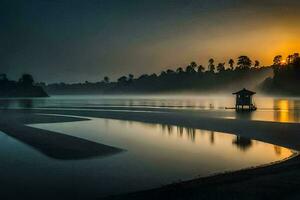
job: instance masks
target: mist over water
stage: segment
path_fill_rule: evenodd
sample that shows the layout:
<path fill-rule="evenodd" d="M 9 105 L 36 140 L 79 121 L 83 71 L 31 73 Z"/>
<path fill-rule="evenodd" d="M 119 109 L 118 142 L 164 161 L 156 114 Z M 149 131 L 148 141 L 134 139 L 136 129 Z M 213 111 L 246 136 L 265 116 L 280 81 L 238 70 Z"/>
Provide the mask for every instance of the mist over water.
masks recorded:
<path fill-rule="evenodd" d="M 0 155 L 3 159 L 1 164 L 6 171 L 3 180 L 14 178 L 20 180 L 12 185 L 6 185 L 8 193 L 14 187 L 22 188 L 25 182 L 30 184 L 27 192 L 37 194 L 52 194 L 52 188 L 61 188 L 67 196 L 98 197 L 154 188 L 163 185 L 229 170 L 234 170 L 266 164 L 287 158 L 293 154 L 292 150 L 279 146 L 243 137 L 229 133 L 178 126 L 156 123 L 144 123 L 126 120 L 126 113 L 123 120 L 117 120 L 101 118 L 91 118 L 87 121 L 63 122 L 58 121 L 54 123 L 42 122 L 33 122 L 41 124 L 26 124 L 27 128 L 35 129 L 40 135 L 44 131 L 51 135 L 59 134 L 69 137 L 73 137 L 125 150 L 108 156 L 83 157 L 77 160 L 67 159 L 63 156 L 57 157 L 47 153 L 52 148 L 58 149 L 53 145 L 49 144 L 50 148 L 42 151 L 37 149 L 35 144 L 22 141 L 23 137 L 15 138 L 0 132 Z M 207 117 L 284 122 L 300 122 L 300 98 L 281 98 L 256 96 L 254 101 L 259 110 L 249 113 L 237 113 L 233 110 L 225 107 L 233 107 L 235 100 L 234 96 L 160 95 L 153 96 L 149 95 L 92 95 L 78 96 L 70 95 L 68 96 L 53 96 L 49 98 L 9 98 L 0 100 L 0 108 L 7 112 L 15 112 L 18 119 L 18 111 L 22 110 L 21 115 L 30 113 L 37 118 L 41 118 L 43 111 L 50 110 L 59 110 L 60 115 L 51 114 L 47 117 L 62 117 L 67 110 L 75 110 L 79 118 L 81 111 L 87 111 L 91 113 L 107 111 L 141 112 L 140 117 L 150 112 L 169 112 L 171 117 L 172 112 L 194 113 Z M 30 112 L 37 108 L 38 112 Z M 64 145 L 59 147 L 64 150 Z M 69 150 L 72 146 L 66 146 Z M 21 164 L 15 166 L 16 162 Z"/>
<path fill-rule="evenodd" d="M 203 111 L 207 112 L 209 116 L 216 117 L 230 118 L 235 119 L 237 118 L 249 120 L 274 121 L 277 122 L 300 122 L 300 98 L 290 97 L 254 96 L 254 104 L 257 106 L 258 110 L 254 112 L 240 114 L 231 109 L 225 109 L 234 107 L 235 99 L 233 95 L 209 95 L 205 96 L 195 95 L 77 95 L 61 95 L 59 96 L 53 96 L 49 98 L 30 98 L 24 99 L 20 98 L 0 99 L 0 107 L 8 109 L 11 108 L 34 108 L 69 109 L 121 109 L 146 111 L 161 110 L 165 110 L 170 111 L 174 110 L 189 111 Z"/>

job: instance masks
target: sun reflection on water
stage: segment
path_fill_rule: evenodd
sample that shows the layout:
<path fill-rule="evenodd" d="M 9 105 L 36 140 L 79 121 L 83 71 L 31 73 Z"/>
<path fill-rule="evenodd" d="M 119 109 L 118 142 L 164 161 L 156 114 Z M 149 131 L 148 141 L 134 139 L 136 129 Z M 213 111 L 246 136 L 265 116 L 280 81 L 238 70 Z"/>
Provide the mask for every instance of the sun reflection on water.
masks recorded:
<path fill-rule="evenodd" d="M 300 121 L 299 112 L 299 101 L 293 100 L 279 99 L 274 101 L 274 110 L 275 108 L 274 116 L 274 120 L 280 122 L 298 122 Z"/>

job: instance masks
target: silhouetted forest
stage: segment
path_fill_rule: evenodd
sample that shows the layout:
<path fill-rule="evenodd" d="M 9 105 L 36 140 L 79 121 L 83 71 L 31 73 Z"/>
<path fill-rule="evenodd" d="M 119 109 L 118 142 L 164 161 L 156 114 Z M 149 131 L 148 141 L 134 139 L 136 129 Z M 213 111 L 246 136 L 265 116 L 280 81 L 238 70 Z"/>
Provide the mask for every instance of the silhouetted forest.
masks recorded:
<path fill-rule="evenodd" d="M 21 78 L 17 81 L 9 80 L 6 75 L 7 74 L 0 74 L 0 97 L 46 97 L 48 96 L 46 92 L 45 92 L 43 88 L 35 84 L 34 81 L 33 77 L 29 74 L 23 74 Z"/>
<path fill-rule="evenodd" d="M 52 84 L 40 83 L 35 83 L 31 75 L 25 74 L 17 81 L 8 80 L 5 74 L 0 74 L 0 97 L 18 97 L 23 96 L 27 97 L 36 96 L 47 96 L 45 90 L 50 94 L 137 94 L 160 93 L 178 93 L 183 92 L 210 93 L 225 92 L 229 93 L 242 88 L 248 88 L 271 94 L 300 95 L 300 91 L 298 88 L 300 81 L 300 58 L 298 52 L 283 59 L 281 55 L 275 56 L 273 65 L 269 66 L 260 66 L 259 61 L 252 61 L 248 56 L 240 56 L 236 61 L 231 59 L 227 62 L 215 64 L 214 59 L 209 59 L 206 67 L 199 65 L 195 62 L 191 62 L 188 66 L 164 70 L 158 74 L 144 74 L 136 78 L 131 74 L 126 76 L 122 76 L 115 81 L 110 81 L 110 78 L 106 76 L 100 81 L 94 83 L 90 82 L 67 84 L 69 83 L 56 83 Z"/>
<path fill-rule="evenodd" d="M 158 74 L 144 74 L 136 78 L 131 74 L 124 76 L 122 76 L 115 81 L 111 82 L 109 77 L 104 77 L 101 81 L 94 83 L 89 82 L 72 84 L 60 83 L 51 84 L 47 85 L 42 83 L 40 84 L 51 94 L 118 94 L 122 93 L 126 94 L 131 93 L 157 93 L 192 92 L 217 92 L 226 91 L 230 92 L 245 87 L 254 89 L 256 86 L 272 73 L 271 67 L 261 67 L 259 61 L 252 61 L 248 56 L 240 56 L 235 62 L 232 58 L 226 63 L 215 63 L 214 59 L 209 59 L 207 66 L 199 65 L 195 62 L 191 62 L 188 66 L 164 70 Z"/>
<path fill-rule="evenodd" d="M 300 91 L 299 87 L 300 83 L 300 60 L 299 53 L 295 53 L 292 55 L 290 55 L 285 59 L 280 55 L 275 56 L 273 62 L 273 66 L 274 76 L 268 78 L 261 84 L 260 88 L 264 91 L 268 93 L 276 94 L 295 95 L 300 95 Z"/>

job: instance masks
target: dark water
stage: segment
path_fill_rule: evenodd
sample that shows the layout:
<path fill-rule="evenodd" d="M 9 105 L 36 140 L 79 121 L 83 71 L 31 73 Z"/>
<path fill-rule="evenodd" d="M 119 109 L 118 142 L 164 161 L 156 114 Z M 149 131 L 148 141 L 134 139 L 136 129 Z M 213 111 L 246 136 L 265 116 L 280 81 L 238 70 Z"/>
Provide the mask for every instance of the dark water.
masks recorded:
<path fill-rule="evenodd" d="M 210 114 L 218 117 L 231 118 L 240 118 L 248 120 L 272 121 L 281 122 L 300 122 L 300 98 L 290 98 L 268 97 L 264 97 L 260 96 L 254 97 L 254 101 L 258 109 L 256 112 L 245 114 L 238 114 L 231 110 L 226 110 L 225 107 L 234 107 L 234 96 L 131 96 L 113 96 L 93 95 L 79 96 L 68 95 L 64 96 L 53 96 L 49 98 L 21 99 L 0 99 L 0 108 L 33 108 L 42 107 L 71 108 L 91 109 L 99 107 L 110 107 L 144 109 L 171 109 L 194 110 L 212 111 Z"/>
<path fill-rule="evenodd" d="M 73 160 L 54 157 L 39 151 L 28 143 L 24 143 L 0 132 L 0 163 L 1 174 L 0 183 L 5 194 L 14 194 L 18 197 L 33 193 L 37 199 L 40 194 L 53 199 L 60 197 L 76 199 L 92 198 L 153 188 L 179 181 L 226 171 L 256 166 L 284 159 L 292 155 L 292 151 L 286 148 L 229 134 L 181 127 L 97 118 L 93 118 L 89 121 L 85 121 L 45 124 L 32 124 L 28 126 L 56 132 L 119 148 L 126 150 L 113 155 Z M 255 99 L 259 111 L 241 115 L 225 108 L 233 105 L 234 99 L 230 97 L 208 97 L 194 96 L 190 97 L 160 96 L 56 96 L 51 98 L 31 99 L 0 99 L 0 105 L 1 109 L 20 108 L 32 109 L 36 108 L 67 109 L 85 109 L 96 110 L 102 108 L 115 109 L 164 109 L 171 110 L 176 109 L 188 111 L 204 112 L 212 117 L 233 118 L 242 118 L 246 120 L 256 120 L 284 122 L 300 122 L 299 112 L 300 106 L 300 100 L 291 98 L 287 99 L 259 97 Z"/>
<path fill-rule="evenodd" d="M 109 156 L 75 160 L 65 159 L 55 159 L 35 150 L 35 149 L 0 132 L 0 145 L 1 177 L 2 187 L 5 191 L 20 192 L 45 195 L 50 198 L 54 192 L 68 198 L 91 198 L 152 188 L 182 180 L 192 179 L 198 176 L 205 176 L 215 173 L 260 165 L 280 160 L 288 157 L 293 154 L 291 150 L 274 145 L 239 137 L 229 134 L 172 126 L 106 119 L 94 118 L 90 121 L 71 122 L 48 124 L 37 124 L 29 126 L 66 134 L 124 149 L 127 151 Z"/>

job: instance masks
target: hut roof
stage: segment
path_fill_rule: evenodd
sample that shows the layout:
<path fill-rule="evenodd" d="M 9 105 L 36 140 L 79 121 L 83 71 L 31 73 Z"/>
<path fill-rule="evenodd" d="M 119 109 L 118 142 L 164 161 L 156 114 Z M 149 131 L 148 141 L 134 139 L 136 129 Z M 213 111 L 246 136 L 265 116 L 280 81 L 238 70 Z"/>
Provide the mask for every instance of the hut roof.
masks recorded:
<path fill-rule="evenodd" d="M 244 88 L 243 89 L 237 92 L 233 93 L 235 95 L 253 95 L 257 93 L 252 91 L 251 91 Z"/>

